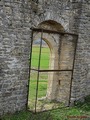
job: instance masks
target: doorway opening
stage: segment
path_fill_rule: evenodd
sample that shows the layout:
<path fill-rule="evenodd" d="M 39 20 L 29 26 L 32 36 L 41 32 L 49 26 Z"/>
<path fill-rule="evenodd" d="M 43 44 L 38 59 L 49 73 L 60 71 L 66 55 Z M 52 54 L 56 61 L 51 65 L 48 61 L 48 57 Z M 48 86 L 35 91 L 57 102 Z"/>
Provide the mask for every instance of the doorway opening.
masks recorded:
<path fill-rule="evenodd" d="M 40 39 L 33 41 L 32 48 L 32 52 L 31 67 L 30 78 L 29 93 L 28 105 L 29 109 L 34 111 L 35 110 L 36 112 L 36 103 L 39 110 L 40 112 L 41 106 L 45 101 L 46 99 L 47 90 L 48 76 L 48 72 L 40 72 L 40 70 L 47 70 L 49 69 L 50 55 L 50 49 L 46 42 L 42 39 L 41 41 L 41 37 Z"/>
<path fill-rule="evenodd" d="M 71 97 L 71 92 L 73 76 L 74 64 L 76 51 L 77 39 L 77 35 L 71 33 L 67 33 L 55 30 L 51 30 L 39 28 L 33 28 L 32 31 L 31 49 L 30 56 L 30 80 L 29 87 L 28 104 L 29 110 L 34 112 L 36 113 L 37 112 L 49 110 L 54 109 L 60 107 L 58 108 L 65 106 L 69 106 Z M 52 22 L 48 23 L 51 24 Z M 39 43 L 38 44 L 38 45 L 35 44 Z"/>

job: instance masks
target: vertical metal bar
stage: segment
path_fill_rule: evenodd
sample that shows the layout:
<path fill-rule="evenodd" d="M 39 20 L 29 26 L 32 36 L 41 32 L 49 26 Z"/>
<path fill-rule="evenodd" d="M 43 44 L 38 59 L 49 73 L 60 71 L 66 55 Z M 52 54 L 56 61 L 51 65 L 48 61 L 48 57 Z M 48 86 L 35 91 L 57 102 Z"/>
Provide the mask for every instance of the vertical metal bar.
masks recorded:
<path fill-rule="evenodd" d="M 28 83 L 27 88 L 28 86 L 27 98 L 27 102 L 26 107 L 28 110 L 28 103 L 29 97 L 30 91 L 29 93 L 30 83 L 30 79 L 31 67 L 32 54 L 32 50 L 33 38 L 33 29 L 31 32 L 31 41 L 30 50 L 29 63 L 29 72 L 28 79 Z"/>
<path fill-rule="evenodd" d="M 69 102 L 68 106 L 70 106 L 71 94 L 72 87 L 73 75 L 74 71 L 75 59 L 77 47 L 78 40 L 78 36 L 75 43 L 74 55 L 73 62 L 72 72 L 71 79 L 70 89 Z"/>
<path fill-rule="evenodd" d="M 38 68 L 37 80 L 36 93 L 35 108 L 35 112 L 36 114 L 37 101 L 38 93 L 38 89 L 39 77 L 40 64 L 41 56 L 42 43 L 43 31 L 42 29 L 41 35 L 40 48 L 39 55 Z"/>

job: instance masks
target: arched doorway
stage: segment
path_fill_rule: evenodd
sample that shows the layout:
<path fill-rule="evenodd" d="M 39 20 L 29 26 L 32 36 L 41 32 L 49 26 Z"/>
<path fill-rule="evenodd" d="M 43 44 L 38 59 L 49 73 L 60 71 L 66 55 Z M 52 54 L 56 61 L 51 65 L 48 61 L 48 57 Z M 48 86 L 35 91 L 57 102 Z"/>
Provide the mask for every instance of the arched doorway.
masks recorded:
<path fill-rule="evenodd" d="M 46 98 L 47 90 L 48 73 L 49 72 L 44 72 L 44 70 L 49 70 L 50 54 L 50 52 L 51 54 L 50 49 L 48 45 L 42 38 L 42 41 L 40 37 L 39 39 L 38 39 L 34 41 L 33 40 L 32 48 L 32 52 L 31 67 L 32 68 L 30 74 L 30 79 L 29 92 L 28 107 L 31 109 L 36 111 L 35 108 L 36 107 L 37 109 L 37 106 L 40 111 L 42 104 L 42 102 L 44 103 Z"/>
<path fill-rule="evenodd" d="M 59 23 L 49 20 L 51 21 L 46 21 L 39 24 L 37 28 L 33 28 L 32 31 L 32 41 L 33 43 L 33 40 L 38 40 L 38 38 L 40 38 L 39 49 L 38 62 L 37 69 L 31 67 L 31 71 L 34 70 L 34 77 L 37 76 L 35 77 L 37 78 L 33 78 L 37 80 L 35 86 L 34 85 L 35 91 L 35 95 L 34 104 L 31 100 L 31 105 L 30 109 L 31 109 L 36 112 L 39 111 L 41 111 L 51 109 L 54 107 L 60 107 L 61 102 L 62 103 L 65 105 L 69 105 L 70 101 L 71 90 L 73 74 L 74 64 L 75 55 L 76 45 L 77 35 L 76 35 L 69 33 L 65 33 L 63 27 Z M 46 42 L 50 49 L 50 58 L 49 67 L 45 69 L 44 67 L 41 68 L 40 66 L 41 62 L 42 50 L 43 48 L 42 43 L 43 45 L 43 40 Z M 45 75 L 48 76 L 48 80 L 47 91 L 45 94 L 43 93 L 42 92 L 43 96 L 41 97 L 46 96 L 43 98 L 39 98 L 40 96 L 38 98 L 39 92 L 38 94 L 39 86 L 40 74 L 43 75 L 40 73 L 44 73 L 44 77 L 46 80 Z M 31 42 L 31 48 L 32 48 L 32 44 Z M 43 63 L 44 65 L 46 64 L 44 63 Z M 32 94 L 34 94 L 33 91 Z M 32 49 L 31 51 L 32 54 Z M 31 78 L 31 73 L 30 76 Z M 32 89 L 32 84 L 31 87 Z"/>

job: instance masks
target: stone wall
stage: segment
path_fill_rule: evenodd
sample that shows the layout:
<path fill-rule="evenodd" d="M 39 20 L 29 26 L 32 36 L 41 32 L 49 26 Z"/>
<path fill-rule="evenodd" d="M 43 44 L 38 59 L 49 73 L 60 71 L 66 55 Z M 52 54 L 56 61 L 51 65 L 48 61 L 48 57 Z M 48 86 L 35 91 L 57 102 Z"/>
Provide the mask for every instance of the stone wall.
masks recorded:
<path fill-rule="evenodd" d="M 78 23 L 78 29 L 76 29 L 76 33 L 77 32 L 79 36 L 78 37 L 78 42 L 77 49 L 76 60 L 74 68 L 75 68 L 74 73 L 73 79 L 72 90 L 72 95 L 71 99 L 72 101 L 74 97 L 74 100 L 78 100 L 79 99 L 83 100 L 84 96 L 89 95 L 90 95 L 90 52 L 89 54 L 90 48 L 90 32 L 89 34 L 90 28 L 90 1 L 88 0 L 86 1 L 81 2 L 81 11 L 80 13 L 82 14 L 77 13 L 78 17 L 74 17 L 75 21 L 75 25 L 73 26 L 77 26 Z"/>
<path fill-rule="evenodd" d="M 2 114 L 9 113 L 13 113 L 16 111 L 22 110 L 22 109 L 26 108 L 27 101 L 28 81 L 28 76 L 29 58 L 30 46 L 31 36 L 31 32 L 30 28 L 33 27 L 37 27 L 37 25 L 44 21 L 48 20 L 52 20 L 57 22 L 61 24 L 64 28 L 66 32 L 78 33 L 78 40 L 77 51 L 74 69 L 74 73 L 72 87 L 71 102 L 76 100 L 81 99 L 85 96 L 90 94 L 90 32 L 89 34 L 90 28 L 90 1 L 88 0 L 55 0 L 39 0 L 38 4 L 29 0 L 1 0 L 0 3 L 0 115 Z"/>
<path fill-rule="evenodd" d="M 30 18 L 30 8 L 28 3 L 24 3 L 20 1 L 16 0 L 10 2 L 10 0 L 1 0 L 0 3 L 0 114 L 2 114 L 14 112 L 25 108 L 27 100 L 27 93 L 28 75 L 29 60 L 30 44 L 30 25 L 31 27 Z"/>

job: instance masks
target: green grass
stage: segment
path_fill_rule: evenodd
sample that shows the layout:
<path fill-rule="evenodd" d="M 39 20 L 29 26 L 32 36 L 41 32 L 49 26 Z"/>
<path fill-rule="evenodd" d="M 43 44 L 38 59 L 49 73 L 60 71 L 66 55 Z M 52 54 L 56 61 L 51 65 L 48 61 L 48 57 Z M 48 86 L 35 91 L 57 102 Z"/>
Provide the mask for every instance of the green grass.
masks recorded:
<path fill-rule="evenodd" d="M 50 51 L 48 47 L 43 47 L 41 51 L 41 56 L 40 69 L 48 69 L 49 65 L 49 61 Z M 31 66 L 35 68 L 38 68 L 38 61 L 39 63 L 38 59 L 39 61 L 39 56 L 40 48 L 38 46 L 34 46 L 32 50 L 32 62 Z"/>
<path fill-rule="evenodd" d="M 31 108 L 35 106 L 36 93 L 37 83 L 37 78 L 38 72 L 32 71 L 31 70 L 30 79 L 29 94 L 29 99 L 28 104 L 29 108 Z M 39 77 L 38 92 L 38 98 L 41 98 L 46 96 L 47 88 L 48 73 L 39 73 Z M 50 51 L 48 47 L 42 47 L 41 52 L 40 67 L 40 69 L 48 69 L 49 67 L 49 61 Z M 31 67 L 31 68 L 38 69 L 39 57 L 40 50 L 39 46 L 33 46 L 32 51 Z"/>
<path fill-rule="evenodd" d="M 47 80 L 41 80 L 39 81 L 38 92 L 38 97 L 42 97 L 46 95 L 47 84 Z M 31 99 L 35 99 L 36 93 L 36 89 L 37 81 L 35 80 L 31 80 L 30 85 L 30 90 L 29 88 L 30 93 L 29 97 L 30 96 L 29 98 Z"/>
<path fill-rule="evenodd" d="M 28 111 L 24 111 L 18 112 L 17 113 L 13 115 L 9 115 L 3 116 L 0 120 L 90 120 L 90 96 L 88 96 L 87 98 L 86 96 L 85 102 L 81 103 L 83 102 L 77 102 L 74 107 L 68 107 L 60 109 L 58 109 L 50 111 L 40 113 L 34 114 Z M 79 117 L 75 119 L 76 118 L 69 118 L 72 117 Z M 83 117 L 87 117 L 88 118 L 83 118 Z M 82 119 L 79 118 L 82 117 Z"/>

